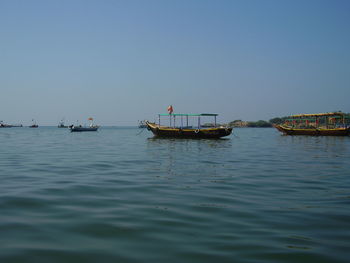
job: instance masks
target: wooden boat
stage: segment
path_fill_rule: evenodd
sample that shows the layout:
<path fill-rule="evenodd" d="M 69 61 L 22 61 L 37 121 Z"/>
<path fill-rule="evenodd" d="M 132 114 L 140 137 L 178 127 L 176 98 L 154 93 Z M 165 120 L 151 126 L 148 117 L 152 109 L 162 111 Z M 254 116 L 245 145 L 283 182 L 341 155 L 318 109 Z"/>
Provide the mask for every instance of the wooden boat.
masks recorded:
<path fill-rule="evenodd" d="M 98 125 L 94 125 L 93 122 L 93 117 L 92 119 L 91 117 L 87 119 L 90 121 L 90 125 L 88 126 L 82 127 L 84 126 L 78 125 L 73 125 L 69 126 L 70 131 L 73 132 L 78 132 L 93 131 L 97 131 L 99 127 Z"/>
<path fill-rule="evenodd" d="M 216 118 L 217 114 L 210 114 L 206 113 L 204 114 L 159 114 L 159 120 L 158 124 L 146 121 L 147 129 L 151 131 L 156 137 L 179 138 L 185 138 L 204 139 L 202 138 L 211 139 L 216 139 L 230 135 L 232 132 L 232 127 L 216 126 Z M 212 116 L 215 118 L 215 122 L 214 127 L 209 128 L 205 128 L 201 127 L 200 122 L 200 118 L 205 116 Z M 170 126 L 162 126 L 160 123 L 160 116 L 169 116 L 170 121 Z M 197 127 L 192 127 L 188 125 L 188 117 L 198 117 L 198 123 Z M 180 118 L 181 122 L 181 126 L 176 126 L 175 122 L 176 118 Z M 187 123 L 184 126 L 183 119 L 186 118 Z M 173 126 L 171 123 L 172 118 L 173 120 Z"/>
<path fill-rule="evenodd" d="M 80 125 L 78 126 L 71 125 L 73 126 L 69 126 L 70 131 L 73 132 L 77 132 L 92 131 L 97 131 L 99 127 L 100 126 L 94 126 L 84 127 Z"/>
<path fill-rule="evenodd" d="M 275 128 L 281 132 L 286 135 L 298 135 L 321 136 L 348 136 L 350 133 L 350 126 L 346 126 L 347 115 L 341 112 L 330 112 L 332 113 L 308 114 L 293 115 L 286 119 L 285 124 L 274 125 Z"/>

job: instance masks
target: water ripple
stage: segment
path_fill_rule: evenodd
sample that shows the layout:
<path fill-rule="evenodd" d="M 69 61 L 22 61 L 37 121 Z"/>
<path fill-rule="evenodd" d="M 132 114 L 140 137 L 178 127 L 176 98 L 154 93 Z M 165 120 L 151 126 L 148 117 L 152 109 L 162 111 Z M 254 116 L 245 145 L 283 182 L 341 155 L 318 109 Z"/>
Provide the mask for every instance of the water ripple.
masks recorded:
<path fill-rule="evenodd" d="M 106 128 L 96 133 L 73 134 L 64 129 L 44 128 L 36 130 L 24 129 L 12 129 L 0 134 L 3 149 L 0 153 L 0 243 L 0 262 L 7 262 L 79 262 L 231 262 L 347 262 L 349 257 L 350 213 L 348 207 L 350 203 L 348 172 L 349 168 L 350 138 L 299 137 L 281 136 L 273 129 L 235 129 L 236 136 L 225 140 L 189 140 L 155 139 L 145 132 L 136 137 L 138 130 L 133 128 Z"/>

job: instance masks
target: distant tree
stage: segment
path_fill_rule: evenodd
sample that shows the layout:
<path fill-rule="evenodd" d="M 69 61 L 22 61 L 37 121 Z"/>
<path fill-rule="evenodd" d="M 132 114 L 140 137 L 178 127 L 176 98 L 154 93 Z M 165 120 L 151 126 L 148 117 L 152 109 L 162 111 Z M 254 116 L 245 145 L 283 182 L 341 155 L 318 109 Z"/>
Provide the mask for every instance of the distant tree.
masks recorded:
<path fill-rule="evenodd" d="M 270 123 L 273 124 L 281 124 L 285 122 L 289 117 L 276 117 L 274 118 L 269 120 Z"/>
<path fill-rule="evenodd" d="M 260 127 L 262 128 L 267 127 L 271 127 L 272 125 L 272 124 L 263 120 L 260 120 L 256 122 L 248 122 L 248 125 L 246 126 L 251 127 Z"/>
<path fill-rule="evenodd" d="M 230 122 L 227 124 L 231 127 L 237 126 L 236 125 L 237 123 L 241 123 L 243 121 L 241 120 L 235 120 Z"/>

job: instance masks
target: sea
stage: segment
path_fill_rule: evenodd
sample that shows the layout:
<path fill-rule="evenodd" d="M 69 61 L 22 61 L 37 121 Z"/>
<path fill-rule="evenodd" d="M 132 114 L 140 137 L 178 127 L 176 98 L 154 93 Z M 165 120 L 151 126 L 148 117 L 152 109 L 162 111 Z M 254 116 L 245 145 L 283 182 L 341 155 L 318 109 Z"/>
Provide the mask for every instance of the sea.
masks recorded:
<path fill-rule="evenodd" d="M 53 127 L 34 128 L 0 128 L 0 263 L 17 262 L 51 263 L 60 262 L 136 262 L 196 263 L 217 262 L 350 262 L 350 137 L 326 137 L 284 136 L 272 128 L 238 128 L 227 138 L 218 140 L 162 139 L 154 138 L 149 130 L 132 127 L 101 127 L 98 132 L 71 133 L 68 129 Z"/>

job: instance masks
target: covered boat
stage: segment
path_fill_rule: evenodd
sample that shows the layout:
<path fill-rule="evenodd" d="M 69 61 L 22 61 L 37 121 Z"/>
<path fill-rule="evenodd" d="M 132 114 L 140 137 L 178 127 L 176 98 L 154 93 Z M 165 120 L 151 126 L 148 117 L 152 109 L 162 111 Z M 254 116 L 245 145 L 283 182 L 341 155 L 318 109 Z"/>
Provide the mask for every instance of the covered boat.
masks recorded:
<path fill-rule="evenodd" d="M 201 114 L 173 114 L 158 114 L 159 119 L 158 123 L 152 123 L 146 120 L 147 129 L 151 131 L 157 137 L 180 138 L 192 138 L 199 139 L 204 138 L 211 139 L 215 139 L 227 136 L 232 133 L 232 128 L 230 127 L 221 126 L 216 124 L 216 118 L 218 114 L 205 113 Z M 213 127 L 207 128 L 202 127 L 200 123 L 202 117 L 207 117 L 205 116 L 214 117 L 214 122 Z M 161 116 L 169 116 L 170 126 L 165 126 L 161 125 Z M 189 126 L 189 117 L 193 117 L 197 118 L 197 126 Z M 176 125 L 176 120 L 180 121 L 180 125 Z"/>
<path fill-rule="evenodd" d="M 0 128 L 9 128 L 14 127 L 12 125 L 3 123 L 3 121 L 0 121 Z"/>
<path fill-rule="evenodd" d="M 93 117 L 92 119 L 91 117 L 87 119 L 90 121 L 90 125 L 89 126 L 75 125 L 70 125 L 69 128 L 71 132 L 78 132 L 93 131 L 97 131 L 99 127 L 99 126 L 94 124 L 93 121 Z"/>
<path fill-rule="evenodd" d="M 348 136 L 350 133 L 350 127 L 348 124 L 349 115 L 348 117 L 345 113 L 339 112 L 332 112 L 328 113 L 310 114 L 305 114 L 293 115 L 285 119 L 285 124 L 274 125 L 275 128 L 284 134 L 289 135 L 299 135 L 322 136 Z"/>

